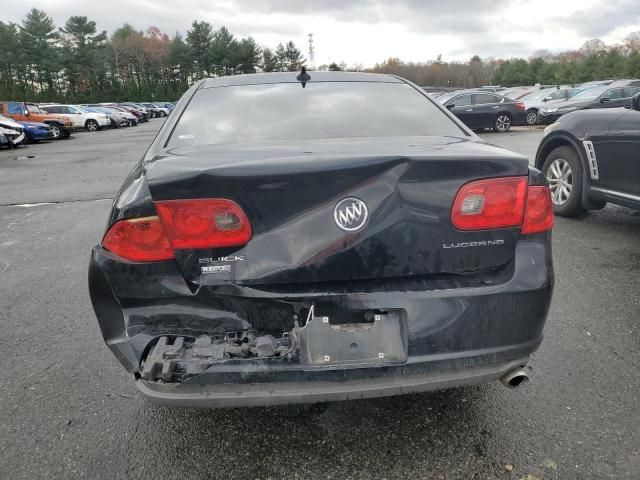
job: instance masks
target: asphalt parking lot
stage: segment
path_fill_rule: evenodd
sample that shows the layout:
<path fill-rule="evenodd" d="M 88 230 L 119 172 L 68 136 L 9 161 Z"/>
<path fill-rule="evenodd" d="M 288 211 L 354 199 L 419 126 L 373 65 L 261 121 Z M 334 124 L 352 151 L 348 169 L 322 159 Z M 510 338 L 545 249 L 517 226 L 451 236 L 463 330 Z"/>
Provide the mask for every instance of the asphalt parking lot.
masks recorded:
<path fill-rule="evenodd" d="M 162 409 L 150 406 L 138 395 L 132 381 L 103 344 L 86 289 L 86 270 L 90 248 L 100 240 L 114 194 L 159 127 L 159 119 L 135 128 L 92 133 L 79 133 L 69 140 L 0 152 L 0 292 L 2 377 L 0 395 L 0 478 L 180 479 L 215 478 L 276 479 L 370 479 L 636 479 L 640 478 L 640 327 L 640 212 L 611 206 L 578 219 L 557 219 L 554 235 L 556 290 L 543 344 L 532 360 L 533 382 L 522 389 L 508 390 L 497 384 L 419 395 L 338 403 L 310 409 L 286 408 L 204 411 Z M 533 157 L 543 131 L 523 128 L 507 134 L 482 134 L 487 140 Z"/>

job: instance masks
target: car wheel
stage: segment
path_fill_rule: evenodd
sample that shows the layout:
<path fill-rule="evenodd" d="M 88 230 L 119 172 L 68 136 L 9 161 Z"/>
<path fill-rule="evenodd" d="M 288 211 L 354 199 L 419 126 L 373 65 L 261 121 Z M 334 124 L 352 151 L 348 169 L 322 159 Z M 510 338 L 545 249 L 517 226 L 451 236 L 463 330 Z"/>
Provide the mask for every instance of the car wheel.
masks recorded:
<path fill-rule="evenodd" d="M 90 119 L 86 121 L 85 127 L 87 131 L 94 132 L 98 130 L 99 128 L 97 121 Z"/>
<path fill-rule="evenodd" d="M 165 112 L 161 111 L 159 115 L 161 118 L 164 117 L 166 117 L 167 114 Z"/>
<path fill-rule="evenodd" d="M 55 140 L 62 138 L 62 131 L 59 126 L 55 125 L 56 124 L 51 124 L 50 127 L 51 138 Z"/>
<path fill-rule="evenodd" d="M 538 121 L 538 114 L 537 110 L 532 109 L 526 112 L 526 121 L 527 125 L 536 125 Z"/>
<path fill-rule="evenodd" d="M 586 211 L 582 205 L 582 194 L 583 172 L 582 164 L 575 150 L 572 147 L 565 146 L 557 148 L 550 152 L 545 161 L 542 170 L 549 184 L 554 211 L 557 215 L 569 217 L 576 216 Z"/>
<path fill-rule="evenodd" d="M 511 127 L 511 118 L 509 114 L 505 113 L 499 113 L 496 117 L 494 122 L 494 126 L 493 128 L 495 132 L 504 133 L 508 132 Z"/>

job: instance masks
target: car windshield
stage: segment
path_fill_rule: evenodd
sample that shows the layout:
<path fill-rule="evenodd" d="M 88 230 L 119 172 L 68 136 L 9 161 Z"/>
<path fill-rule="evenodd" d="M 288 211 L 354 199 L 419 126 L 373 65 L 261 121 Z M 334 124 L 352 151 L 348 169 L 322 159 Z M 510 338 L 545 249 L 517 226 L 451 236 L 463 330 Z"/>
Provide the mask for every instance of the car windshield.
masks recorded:
<path fill-rule="evenodd" d="M 29 111 L 29 112 L 34 113 L 45 114 L 48 113 L 40 109 L 37 105 L 33 104 L 27 104 L 26 106 Z"/>
<path fill-rule="evenodd" d="M 580 91 L 571 97 L 571 100 L 590 100 L 598 98 L 598 97 L 610 88 L 602 85 L 601 87 L 595 87 Z"/>
<path fill-rule="evenodd" d="M 425 96 L 409 85 L 402 83 L 362 82 L 308 82 L 305 89 L 298 83 L 261 84 L 199 89 L 183 113 L 168 142 L 172 146 L 235 143 L 266 140 L 279 140 L 327 138 L 418 136 L 458 136 L 465 134 L 455 123 Z M 211 116 L 210 111 L 215 111 L 217 115 Z"/>

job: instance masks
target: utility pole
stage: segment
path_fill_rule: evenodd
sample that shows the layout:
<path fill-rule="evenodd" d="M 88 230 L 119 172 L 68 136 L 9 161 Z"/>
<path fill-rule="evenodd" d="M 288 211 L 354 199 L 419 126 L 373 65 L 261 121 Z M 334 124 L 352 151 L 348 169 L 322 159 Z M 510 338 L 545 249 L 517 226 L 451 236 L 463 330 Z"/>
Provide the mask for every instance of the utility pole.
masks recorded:
<path fill-rule="evenodd" d="M 313 43 L 313 33 L 309 33 L 308 35 L 309 51 L 309 57 L 310 69 L 314 69 L 315 67 L 315 57 L 314 53 L 315 51 Z"/>

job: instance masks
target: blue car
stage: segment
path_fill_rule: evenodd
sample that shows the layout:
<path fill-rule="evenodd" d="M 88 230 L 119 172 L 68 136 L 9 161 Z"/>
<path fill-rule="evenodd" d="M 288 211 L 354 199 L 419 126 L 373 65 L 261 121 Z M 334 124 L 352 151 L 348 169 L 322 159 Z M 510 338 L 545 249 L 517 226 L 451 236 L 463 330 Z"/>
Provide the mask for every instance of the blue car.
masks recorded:
<path fill-rule="evenodd" d="M 18 122 L 24 127 L 25 137 L 24 143 L 36 143 L 42 140 L 48 140 L 52 138 L 49 125 L 44 123 L 36 122 Z"/>

